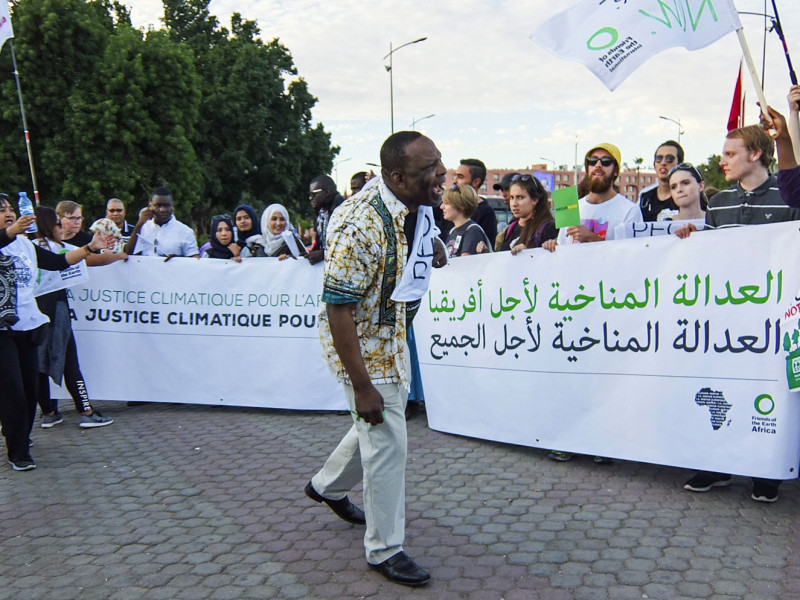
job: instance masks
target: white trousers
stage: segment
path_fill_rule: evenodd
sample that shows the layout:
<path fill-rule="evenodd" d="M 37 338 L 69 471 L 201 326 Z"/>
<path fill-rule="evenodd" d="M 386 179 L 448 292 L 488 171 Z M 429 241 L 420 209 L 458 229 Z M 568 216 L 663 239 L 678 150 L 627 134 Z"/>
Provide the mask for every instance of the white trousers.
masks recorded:
<path fill-rule="evenodd" d="M 372 564 L 379 564 L 402 550 L 405 527 L 405 474 L 407 451 L 407 437 L 405 415 L 407 391 L 399 383 L 375 385 L 384 400 L 385 415 L 383 424 L 372 426 L 354 417 L 353 425 L 327 460 L 323 467 L 312 479 L 312 485 L 319 494 L 331 500 L 341 499 L 363 478 L 364 509 L 366 517 L 366 531 L 364 539 L 367 561 Z M 350 410 L 355 410 L 353 386 L 343 385 Z"/>

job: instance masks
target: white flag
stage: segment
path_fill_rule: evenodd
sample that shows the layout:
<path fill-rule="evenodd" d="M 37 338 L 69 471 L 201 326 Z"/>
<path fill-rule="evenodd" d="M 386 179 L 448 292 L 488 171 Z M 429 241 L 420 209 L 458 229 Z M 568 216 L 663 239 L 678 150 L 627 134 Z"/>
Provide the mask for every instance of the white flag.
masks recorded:
<path fill-rule="evenodd" d="M 10 16 L 8 3 L 7 0 L 0 0 L 0 48 L 1 50 L 6 40 L 14 37 Z"/>
<path fill-rule="evenodd" d="M 649 58 L 670 47 L 683 46 L 690 50 L 702 48 L 741 27 L 736 9 L 731 0 L 582 0 L 581 2 L 549 19 L 536 29 L 530 38 L 557 56 L 583 63 L 611 90 L 615 89 L 624 79 Z"/>

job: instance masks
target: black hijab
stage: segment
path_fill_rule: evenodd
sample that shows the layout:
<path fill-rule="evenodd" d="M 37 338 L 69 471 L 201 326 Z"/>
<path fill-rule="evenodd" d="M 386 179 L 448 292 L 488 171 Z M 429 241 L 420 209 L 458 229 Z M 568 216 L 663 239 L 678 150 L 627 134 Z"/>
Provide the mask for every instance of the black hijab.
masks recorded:
<path fill-rule="evenodd" d="M 212 218 L 210 236 L 210 242 L 211 246 L 207 251 L 208 258 L 229 259 L 233 258 L 233 253 L 228 247 L 221 244 L 217 238 L 217 231 L 219 224 L 223 222 L 227 224 L 232 233 L 233 231 L 233 225 L 231 219 L 226 215 L 216 215 Z"/>
<path fill-rule="evenodd" d="M 249 231 L 243 232 L 237 229 L 235 239 L 236 243 L 242 248 L 246 247 L 246 239 L 254 235 L 260 235 L 261 233 L 260 221 L 252 207 L 244 204 L 237 206 L 233 213 L 234 222 L 239 211 L 243 210 L 250 216 L 252 227 Z"/>

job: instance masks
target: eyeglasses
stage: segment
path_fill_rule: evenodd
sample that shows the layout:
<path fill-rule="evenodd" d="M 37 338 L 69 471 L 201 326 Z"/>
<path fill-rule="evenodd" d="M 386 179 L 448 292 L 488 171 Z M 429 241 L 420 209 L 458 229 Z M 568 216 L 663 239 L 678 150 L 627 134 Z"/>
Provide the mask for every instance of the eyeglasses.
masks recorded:
<path fill-rule="evenodd" d="M 704 178 L 702 174 L 693 164 L 686 162 L 679 164 L 669 170 L 668 177 L 670 177 L 677 171 L 684 171 L 688 172 L 693 175 L 695 179 L 699 182 L 703 182 Z"/>
<path fill-rule="evenodd" d="M 84 217 L 80 216 L 82 217 L 66 217 L 62 218 L 62 222 L 64 220 L 67 220 L 73 222 L 82 222 L 84 219 Z"/>
<path fill-rule="evenodd" d="M 664 161 L 670 164 L 676 161 L 677 159 L 676 155 L 670 154 L 664 155 L 656 154 L 654 157 L 654 162 L 657 163 Z"/>
<path fill-rule="evenodd" d="M 112 213 L 121 213 L 125 210 L 123 209 L 107 209 L 107 212 Z"/>
<path fill-rule="evenodd" d="M 599 162 L 603 167 L 607 167 L 611 166 L 615 163 L 615 159 L 611 157 L 602 157 L 590 156 L 586 158 L 586 163 L 590 166 L 595 166 Z"/>

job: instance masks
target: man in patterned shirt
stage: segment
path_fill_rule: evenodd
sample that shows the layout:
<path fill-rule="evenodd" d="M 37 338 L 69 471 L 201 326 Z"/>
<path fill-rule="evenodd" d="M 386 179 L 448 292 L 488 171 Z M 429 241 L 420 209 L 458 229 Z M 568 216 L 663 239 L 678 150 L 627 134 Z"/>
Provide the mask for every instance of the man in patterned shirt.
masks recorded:
<path fill-rule="evenodd" d="M 403 552 L 405 517 L 405 469 L 407 450 L 405 411 L 408 387 L 408 350 L 405 343 L 406 326 L 419 302 L 392 301 L 391 297 L 402 276 L 416 229 L 417 209 L 421 206 L 436 206 L 440 201 L 447 173 L 435 144 L 418 132 L 396 132 L 385 141 L 381 149 L 381 176 L 370 181 L 361 193 L 346 200 L 333 214 L 328 229 L 322 300 L 326 304 L 320 315 L 320 336 L 324 354 L 334 374 L 342 383 L 355 422 L 321 469 L 306 486 L 305 493 L 316 502 L 325 502 L 338 516 L 352 523 L 367 523 L 364 541 L 368 565 L 391 581 L 410 586 L 424 585 L 431 577 Z M 365 513 L 352 504 L 345 494 L 363 478 Z"/>

